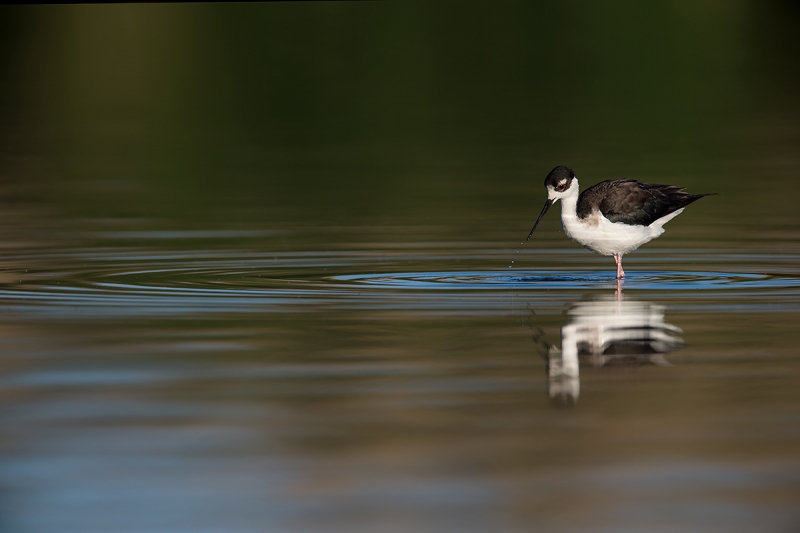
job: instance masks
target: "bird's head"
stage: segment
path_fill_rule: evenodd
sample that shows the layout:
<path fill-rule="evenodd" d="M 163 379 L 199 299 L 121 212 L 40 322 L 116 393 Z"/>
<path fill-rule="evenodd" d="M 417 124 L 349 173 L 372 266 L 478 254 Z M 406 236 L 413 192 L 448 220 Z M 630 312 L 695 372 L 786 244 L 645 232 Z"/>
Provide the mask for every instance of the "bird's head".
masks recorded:
<path fill-rule="evenodd" d="M 558 200 L 576 193 L 578 189 L 578 182 L 574 172 L 569 167 L 561 165 L 556 167 L 549 173 L 545 179 L 544 184 L 546 188 L 549 200 L 553 203 Z"/>
<path fill-rule="evenodd" d="M 578 190 L 578 181 L 572 169 L 566 166 L 561 165 L 554 168 L 546 177 L 544 183 L 548 197 L 538 218 L 527 238 L 529 240 L 534 231 L 545 214 L 552 205 L 557 201 L 563 198 L 577 194 Z"/>

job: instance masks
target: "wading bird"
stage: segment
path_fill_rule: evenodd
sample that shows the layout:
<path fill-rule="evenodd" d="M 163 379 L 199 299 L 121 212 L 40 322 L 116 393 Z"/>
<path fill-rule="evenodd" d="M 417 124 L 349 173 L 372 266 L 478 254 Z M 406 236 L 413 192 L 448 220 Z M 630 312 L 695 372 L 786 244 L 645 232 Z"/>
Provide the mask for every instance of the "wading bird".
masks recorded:
<path fill-rule="evenodd" d="M 558 200 L 562 201 L 561 221 L 564 232 L 569 238 L 596 253 L 613 256 L 617 267 L 616 279 L 621 280 L 625 275 L 622 266 L 622 256 L 635 250 L 644 244 L 664 233 L 663 225 L 681 213 L 686 206 L 709 194 L 688 194 L 683 188 L 672 185 L 646 184 L 633 180 L 623 179 L 604 181 L 593 186 L 579 194 L 579 184 L 574 172 L 568 166 L 557 166 L 547 176 L 544 183 L 547 191 L 547 200 L 527 239 L 531 236 L 548 209 Z"/>

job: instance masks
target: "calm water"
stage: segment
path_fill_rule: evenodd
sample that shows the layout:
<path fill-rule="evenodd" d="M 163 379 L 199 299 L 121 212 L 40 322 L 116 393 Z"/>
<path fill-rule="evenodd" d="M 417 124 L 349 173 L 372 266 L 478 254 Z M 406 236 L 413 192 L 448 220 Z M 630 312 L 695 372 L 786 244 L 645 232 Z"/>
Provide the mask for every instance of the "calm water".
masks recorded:
<path fill-rule="evenodd" d="M 0 336 L 0 529 L 11 532 L 514 531 L 749 531 L 792 532 L 800 529 L 800 160 L 800 12 L 791 4 L 684 3 L 618 4 L 601 11 L 594 3 L 440 7 L 410 2 L 327 2 L 224 6 L 19 6 L 0 9 Z M 553 210 L 529 243 L 522 243 L 544 201 L 543 178 L 555 164 L 571 164 L 584 186 L 622 176 L 720 194 L 700 200 L 667 225 L 665 235 L 625 258 L 626 281 L 616 285 L 613 260 L 592 254 L 564 238 Z"/>

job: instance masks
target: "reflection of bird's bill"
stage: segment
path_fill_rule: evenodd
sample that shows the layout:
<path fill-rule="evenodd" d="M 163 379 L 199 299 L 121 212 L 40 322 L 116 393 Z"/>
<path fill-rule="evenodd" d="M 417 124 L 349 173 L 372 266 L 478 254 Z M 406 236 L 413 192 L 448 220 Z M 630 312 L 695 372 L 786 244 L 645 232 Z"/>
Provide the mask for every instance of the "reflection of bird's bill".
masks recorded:
<path fill-rule="evenodd" d="M 547 199 L 545 203 L 543 208 L 540 214 L 530 232 L 526 240 L 529 240 L 533 233 L 545 214 L 553 204 L 554 200 Z"/>

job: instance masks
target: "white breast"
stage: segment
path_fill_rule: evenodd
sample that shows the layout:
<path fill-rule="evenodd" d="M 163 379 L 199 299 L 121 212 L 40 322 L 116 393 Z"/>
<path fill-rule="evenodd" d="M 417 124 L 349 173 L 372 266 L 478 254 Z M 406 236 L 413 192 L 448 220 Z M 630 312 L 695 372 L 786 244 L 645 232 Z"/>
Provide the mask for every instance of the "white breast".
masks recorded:
<path fill-rule="evenodd" d="M 626 254 L 664 233 L 663 225 L 684 210 L 680 209 L 654 222 L 648 226 L 631 225 L 622 223 L 614 223 L 605 218 L 600 211 L 596 210 L 583 220 L 578 217 L 575 210 L 576 202 L 574 198 L 562 200 L 562 213 L 561 220 L 563 230 L 569 238 L 596 253 L 604 255 Z"/>

